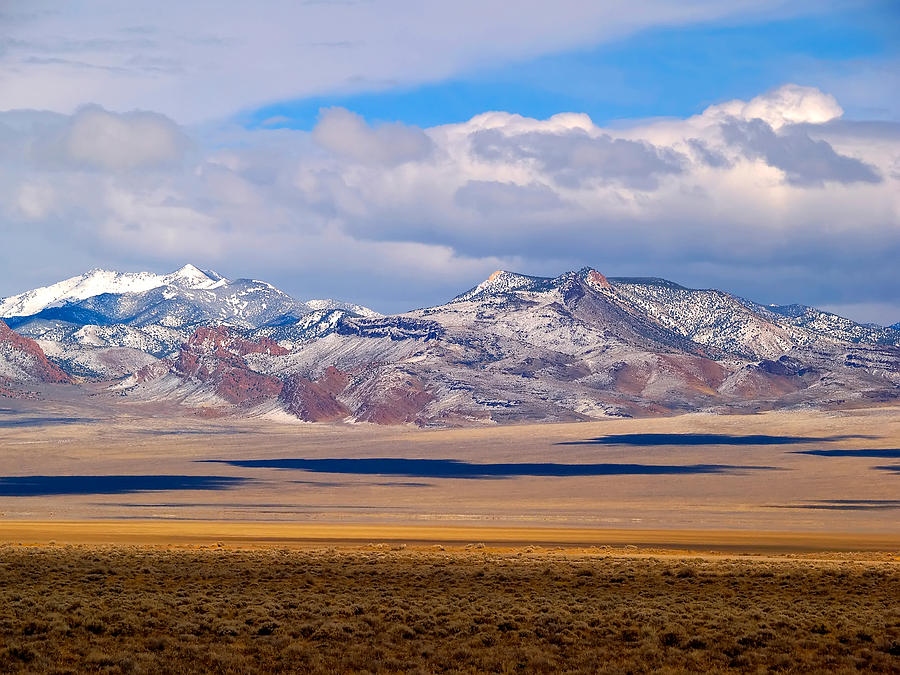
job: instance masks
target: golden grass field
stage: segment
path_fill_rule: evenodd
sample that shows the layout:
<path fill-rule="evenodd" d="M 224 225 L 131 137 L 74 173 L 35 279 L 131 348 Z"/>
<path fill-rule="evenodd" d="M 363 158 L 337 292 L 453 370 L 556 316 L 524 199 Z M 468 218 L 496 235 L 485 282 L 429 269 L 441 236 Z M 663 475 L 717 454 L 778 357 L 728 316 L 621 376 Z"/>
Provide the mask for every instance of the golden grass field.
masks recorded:
<path fill-rule="evenodd" d="M 900 409 L 885 408 L 834 413 L 800 412 L 718 417 L 709 415 L 569 424 L 442 430 L 189 418 L 141 408 L 10 402 L 0 413 L 0 667 L 2 672 L 751 672 L 900 672 Z"/>
<path fill-rule="evenodd" d="M 366 546 L 283 548 L 271 545 L 247 548 L 132 546 L 0 546 L 0 669 L 4 672 L 107 673 L 394 672 L 757 672 L 897 672 L 900 661 L 900 570 L 897 557 L 880 554 L 782 556 L 684 555 L 656 551 L 642 557 L 630 549 L 559 550 L 555 548 L 432 547 L 377 543 Z"/>

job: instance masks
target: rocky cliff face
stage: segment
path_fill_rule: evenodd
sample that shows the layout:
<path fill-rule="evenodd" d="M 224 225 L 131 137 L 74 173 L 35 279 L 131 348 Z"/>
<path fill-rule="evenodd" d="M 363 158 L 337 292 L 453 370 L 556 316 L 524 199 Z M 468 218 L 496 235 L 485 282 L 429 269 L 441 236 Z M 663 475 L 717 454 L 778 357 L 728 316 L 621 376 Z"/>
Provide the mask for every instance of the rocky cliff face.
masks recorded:
<path fill-rule="evenodd" d="M 10 329 L 4 322 L 0 320 L 0 375 L 5 381 L 13 383 L 72 383 L 72 378 L 49 360 L 41 348 L 35 341 L 21 335 Z"/>

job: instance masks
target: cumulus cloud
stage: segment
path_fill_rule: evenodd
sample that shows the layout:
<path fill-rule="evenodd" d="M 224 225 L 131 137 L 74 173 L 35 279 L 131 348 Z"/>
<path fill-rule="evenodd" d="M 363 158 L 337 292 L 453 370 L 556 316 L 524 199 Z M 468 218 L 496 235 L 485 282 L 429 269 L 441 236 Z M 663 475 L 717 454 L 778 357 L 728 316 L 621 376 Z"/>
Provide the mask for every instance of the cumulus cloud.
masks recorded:
<path fill-rule="evenodd" d="M 181 162 L 189 145 L 188 139 L 177 124 L 166 116 L 154 112 L 142 111 L 119 113 L 107 110 L 97 105 L 81 107 L 72 117 L 34 111 L 12 111 L 2 115 L 2 124 L 11 141 L 5 148 L 7 157 L 18 155 L 22 161 L 33 162 L 39 167 L 97 170 L 109 172 L 172 167 Z"/>
<path fill-rule="evenodd" d="M 843 116 L 843 110 L 834 97 L 815 88 L 788 84 L 747 101 L 735 100 L 709 107 L 704 113 L 705 118 L 736 118 L 746 120 L 760 119 L 776 130 L 786 125 L 802 123 L 820 124 Z"/>
<path fill-rule="evenodd" d="M 432 150 L 432 143 L 421 129 L 396 122 L 382 124 L 373 128 L 359 115 L 339 107 L 331 107 L 323 110 L 317 123 L 312 132 L 313 138 L 320 146 L 342 156 L 365 163 L 395 165 L 410 161 L 423 160 L 428 157 Z"/>
<path fill-rule="evenodd" d="M 66 159 L 72 163 L 105 170 L 126 170 L 145 167 L 152 167 L 175 163 L 181 159 L 186 146 L 186 139 L 173 121 L 161 114 L 141 111 L 117 114 L 95 105 L 82 108 L 73 117 L 61 140 L 60 145 Z"/>
<path fill-rule="evenodd" d="M 657 275 L 691 285 L 722 287 L 763 302 L 797 301 L 846 307 L 890 305 L 900 282 L 900 124 L 842 121 L 827 95 L 790 86 L 746 101 L 717 105 L 691 118 L 659 120 L 624 128 L 598 128 L 587 115 L 572 113 L 539 120 L 502 112 L 484 113 L 464 122 L 425 129 L 401 125 L 373 125 L 342 109 L 325 110 L 315 131 L 207 127 L 191 137 L 191 152 L 160 153 L 126 139 L 114 153 L 105 137 L 110 119 L 117 129 L 133 130 L 134 117 L 93 109 L 101 122 L 84 138 L 101 140 L 76 161 L 34 152 L 81 127 L 83 111 L 71 117 L 28 112 L 0 113 L 0 176 L 0 219 L 6 251 L 23 251 L 4 258 L 4 294 L 25 290 L 38 249 L 47 272 L 40 282 L 96 264 L 165 269 L 190 261 L 236 275 L 262 276 L 300 295 L 342 295 L 390 312 L 441 301 L 500 267 L 546 275 L 590 263 L 610 275 Z"/>
<path fill-rule="evenodd" d="M 684 156 L 670 149 L 659 149 L 645 142 L 613 138 L 605 134 L 594 136 L 578 128 L 562 133 L 534 131 L 508 136 L 496 128 L 474 132 L 471 137 L 472 150 L 477 157 L 497 163 L 535 162 L 541 171 L 553 177 L 558 184 L 569 187 L 578 187 L 590 181 L 615 182 L 637 189 L 655 189 L 661 175 L 681 173 Z"/>
<path fill-rule="evenodd" d="M 875 167 L 860 160 L 837 153 L 829 143 L 823 140 L 814 140 L 805 132 L 790 126 L 777 133 L 764 120 L 756 118 L 746 122 L 732 120 L 724 122 L 722 126 L 723 136 L 728 143 L 738 146 L 748 158 L 763 158 L 768 165 L 784 171 L 788 182 L 796 185 L 821 186 L 827 181 L 846 183 L 862 182 L 877 183 L 881 181 L 881 177 Z"/>

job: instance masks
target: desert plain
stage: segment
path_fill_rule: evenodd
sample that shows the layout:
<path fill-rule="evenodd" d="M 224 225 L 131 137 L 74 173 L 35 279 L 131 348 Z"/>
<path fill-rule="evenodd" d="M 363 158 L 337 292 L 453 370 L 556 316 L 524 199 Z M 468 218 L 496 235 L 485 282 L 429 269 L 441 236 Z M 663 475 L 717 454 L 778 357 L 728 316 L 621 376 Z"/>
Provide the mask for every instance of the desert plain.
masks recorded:
<path fill-rule="evenodd" d="M 310 424 L 187 415 L 180 409 L 97 400 L 9 400 L 0 409 L 0 669 L 11 672 L 704 672 L 779 670 L 787 672 L 900 672 L 900 409 L 887 407 L 841 411 L 764 412 L 740 416 L 690 415 L 580 423 L 453 429 Z"/>
<path fill-rule="evenodd" d="M 748 532 L 797 533 L 809 537 L 900 537 L 900 408 L 888 407 L 833 412 L 797 411 L 728 416 L 696 414 L 650 419 L 621 419 L 582 423 L 436 429 L 350 424 L 333 425 L 187 416 L 182 410 L 127 403 L 113 406 L 99 396 L 97 402 L 11 400 L 0 407 L 0 527 L 11 527 L 12 521 L 178 521 L 278 523 L 315 526 L 319 537 L 339 525 L 402 528 L 494 528 L 501 542 L 503 529 L 585 530 L 584 538 L 560 535 L 570 543 L 597 543 L 588 530 Z"/>

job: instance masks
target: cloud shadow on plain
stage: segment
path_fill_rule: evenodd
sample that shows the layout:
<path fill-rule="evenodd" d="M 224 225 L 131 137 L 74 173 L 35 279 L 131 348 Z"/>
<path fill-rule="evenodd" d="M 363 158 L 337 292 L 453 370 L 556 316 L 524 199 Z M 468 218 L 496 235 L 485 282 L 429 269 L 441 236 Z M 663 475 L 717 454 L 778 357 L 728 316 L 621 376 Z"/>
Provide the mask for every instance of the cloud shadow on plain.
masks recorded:
<path fill-rule="evenodd" d="M 858 435 L 845 435 L 825 437 L 782 436 L 764 435 L 737 435 L 715 434 L 637 433 L 612 435 L 577 441 L 560 442 L 555 445 L 621 445 L 644 446 L 690 446 L 713 445 L 738 445 L 743 446 L 796 444 L 816 442 L 831 442 L 852 439 L 873 439 L 878 437 Z"/>
<path fill-rule="evenodd" d="M 238 477 L 216 476 L 162 475 L 69 475 L 34 476 L 0 477 L 0 497 L 17 497 L 40 496 L 118 494 L 180 490 L 223 490 L 239 486 L 253 479 Z"/>
<path fill-rule="evenodd" d="M 626 463 L 580 464 L 539 463 L 493 463 L 489 464 L 473 463 L 450 459 L 371 458 L 339 458 L 317 459 L 283 458 L 279 459 L 238 460 L 197 460 L 203 462 L 220 463 L 243 468 L 267 468 L 297 470 L 319 473 L 398 476 L 424 478 L 496 479 L 530 476 L 535 477 L 558 477 L 640 475 L 733 474 L 757 470 L 776 470 L 778 467 L 705 464 L 683 465 L 654 465 Z"/>
<path fill-rule="evenodd" d="M 832 510 L 851 511 L 888 510 L 900 509 L 900 500 L 863 499 L 859 500 L 843 499 L 835 499 L 833 500 L 813 500 L 807 503 L 778 505 L 769 505 L 768 508 L 791 509 Z"/>
<path fill-rule="evenodd" d="M 25 417 L 27 418 L 9 419 L 0 419 L 0 428 L 33 427 L 65 425 L 83 423 L 92 423 L 98 421 L 93 418 L 59 417 Z"/>
<path fill-rule="evenodd" d="M 815 456 L 832 457 L 886 458 L 893 459 L 900 458 L 900 449 L 864 449 L 856 450 L 834 449 L 832 450 L 822 449 L 812 450 L 796 451 L 792 454 L 802 454 Z"/>

